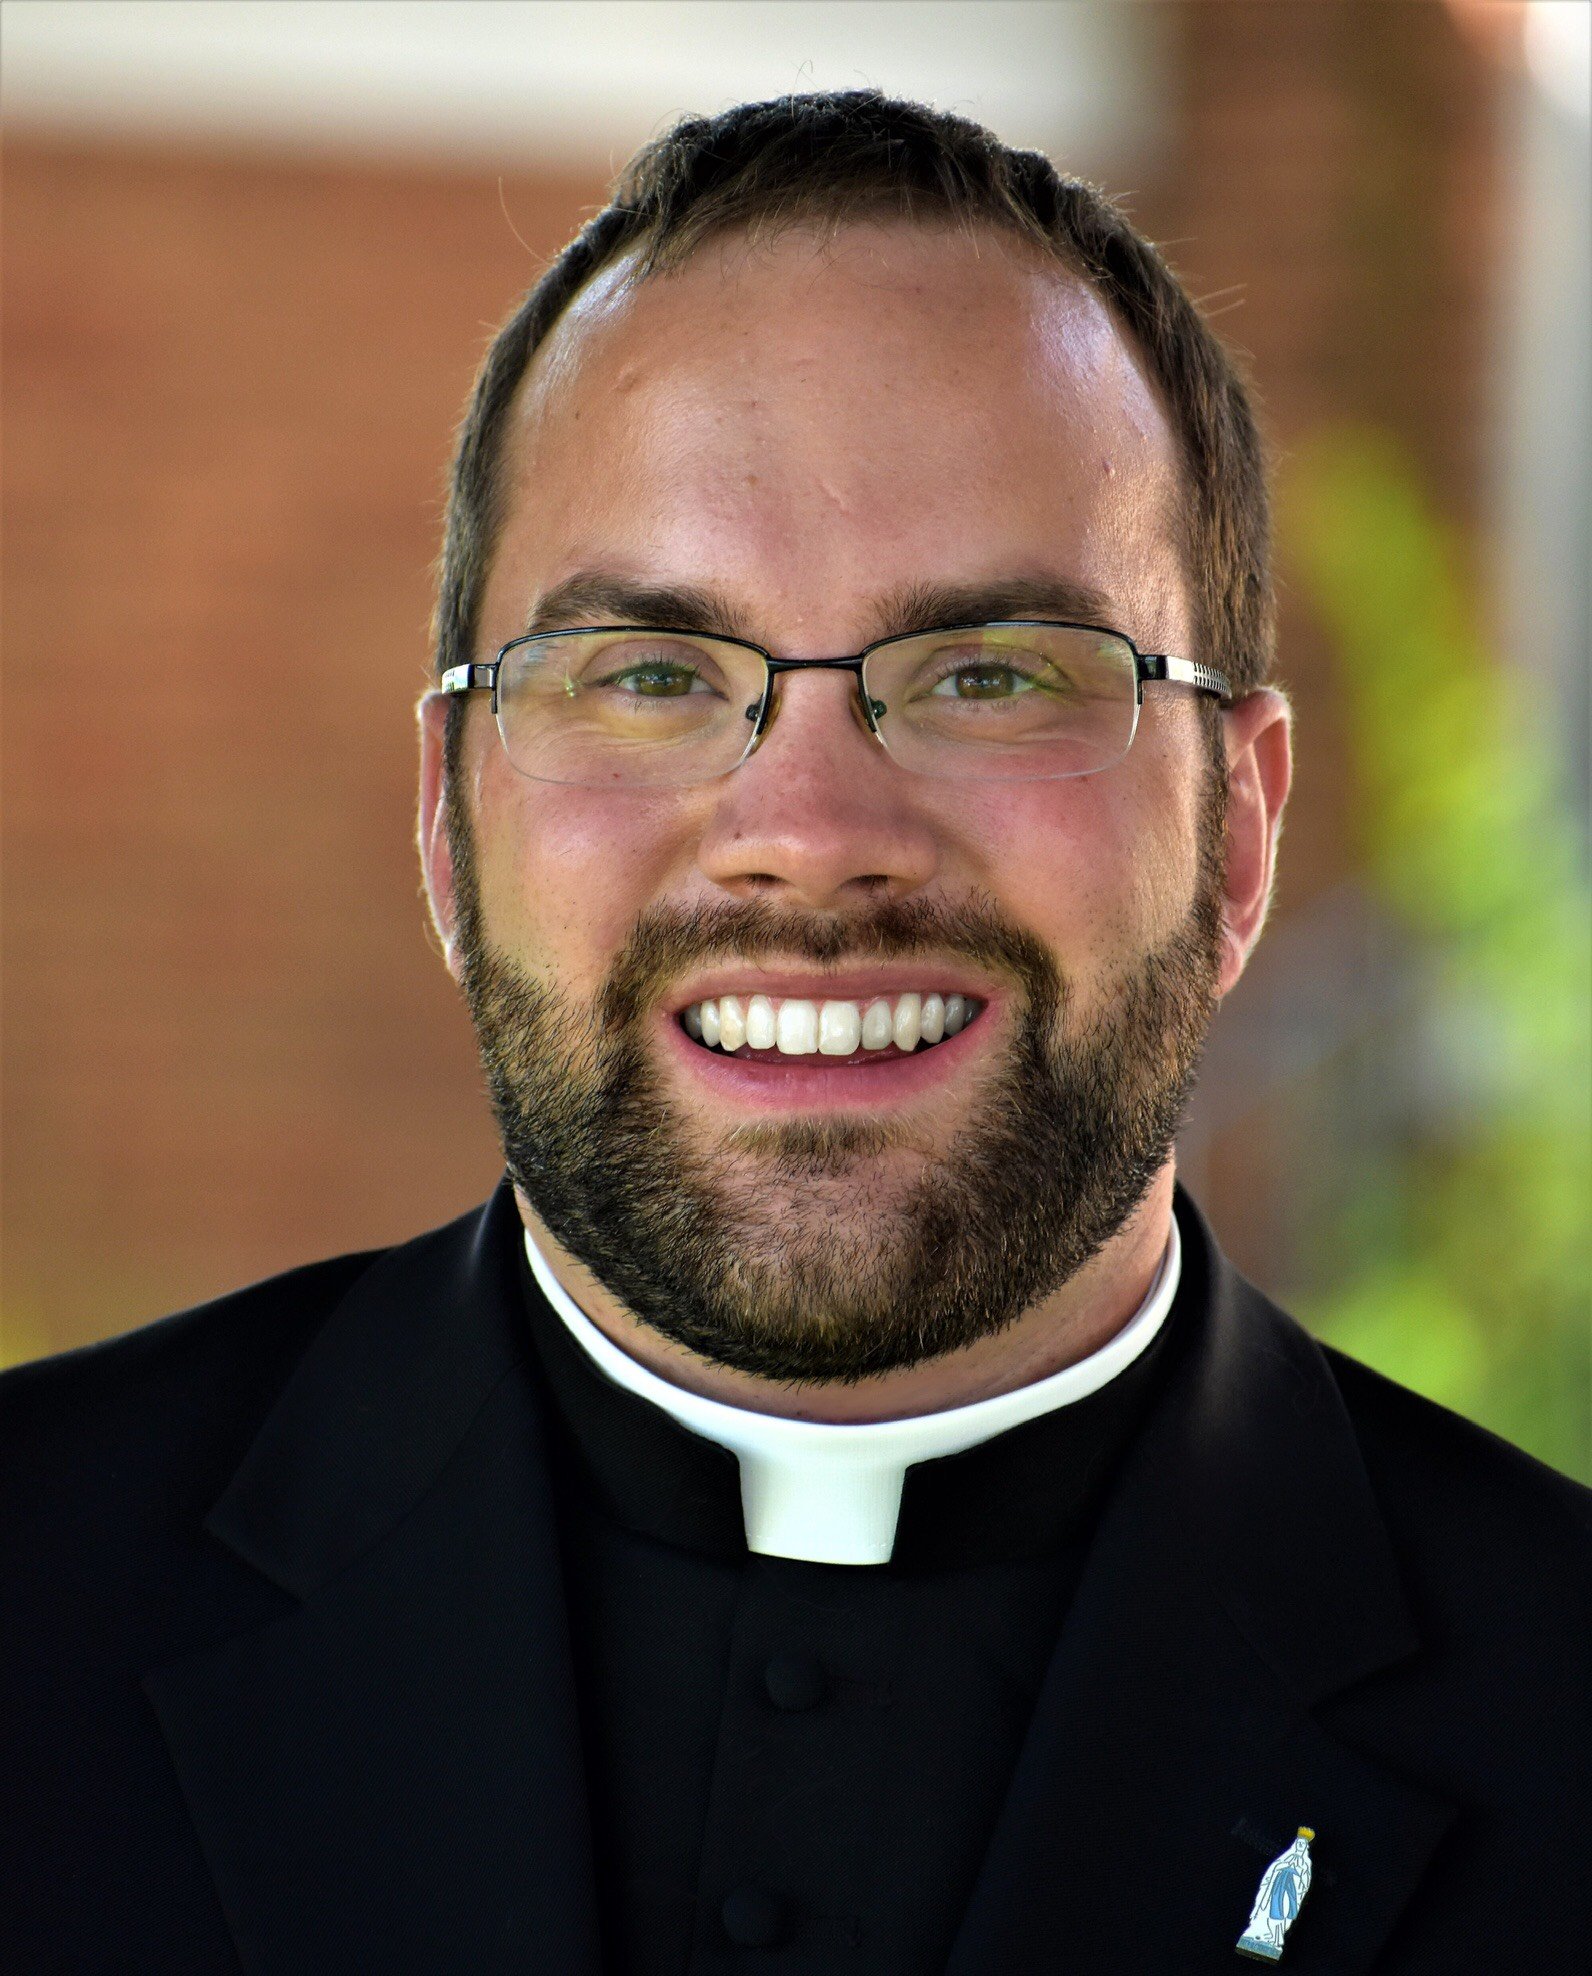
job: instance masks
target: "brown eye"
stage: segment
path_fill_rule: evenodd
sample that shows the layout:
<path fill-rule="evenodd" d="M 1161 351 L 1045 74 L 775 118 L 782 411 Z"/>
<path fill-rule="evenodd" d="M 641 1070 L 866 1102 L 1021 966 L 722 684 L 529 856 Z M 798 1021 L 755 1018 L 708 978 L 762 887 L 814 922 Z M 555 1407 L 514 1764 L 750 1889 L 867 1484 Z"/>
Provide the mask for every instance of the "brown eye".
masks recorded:
<path fill-rule="evenodd" d="M 970 700 L 994 700 L 1010 698 L 1031 689 L 1036 682 L 1012 666 L 987 663 L 962 666 L 947 675 L 931 690 L 936 696 Z"/>

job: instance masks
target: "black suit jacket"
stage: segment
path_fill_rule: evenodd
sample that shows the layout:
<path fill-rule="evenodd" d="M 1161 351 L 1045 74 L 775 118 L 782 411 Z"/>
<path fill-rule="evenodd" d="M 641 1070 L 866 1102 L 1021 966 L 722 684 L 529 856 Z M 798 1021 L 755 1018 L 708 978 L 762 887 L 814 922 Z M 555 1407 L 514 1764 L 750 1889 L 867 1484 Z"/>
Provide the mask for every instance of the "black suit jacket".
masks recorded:
<path fill-rule="evenodd" d="M 595 1883 L 546 1456 L 544 1400 L 512 1271 L 513 1202 L 505 1187 L 484 1211 L 391 1251 L 318 1264 L 92 1348 L 19 1368 L 0 1381 L 0 1516 L 7 1644 L 0 1699 L 7 1718 L 0 1965 L 8 1971 L 308 1976 L 321 1971 L 596 1976 Z M 1316 1343 L 1227 1266 L 1181 1197 L 1191 1340 L 1113 1486 L 949 1965 L 949 1976 L 1227 1972 L 1263 1868 L 1304 1823 L 1315 1828 L 1315 1881 L 1283 1957 L 1296 1976 L 1585 1969 L 1587 1493 L 1504 1444 Z M 723 1967 L 778 1969 L 777 1954 L 743 1950 Z"/>

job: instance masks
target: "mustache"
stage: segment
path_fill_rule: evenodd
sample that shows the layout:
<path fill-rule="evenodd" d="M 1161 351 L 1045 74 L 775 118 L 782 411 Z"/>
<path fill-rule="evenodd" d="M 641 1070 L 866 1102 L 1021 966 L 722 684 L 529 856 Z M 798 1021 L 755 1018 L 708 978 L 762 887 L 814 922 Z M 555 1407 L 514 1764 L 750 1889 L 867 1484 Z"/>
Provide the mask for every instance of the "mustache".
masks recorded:
<path fill-rule="evenodd" d="M 823 967 L 848 961 L 954 957 L 1016 981 L 1026 993 L 1031 1012 L 1045 1021 L 1064 1007 L 1067 985 L 1052 955 L 1037 938 L 1005 917 L 987 898 L 951 906 L 915 899 L 890 901 L 856 914 L 814 914 L 757 902 L 708 903 L 683 911 L 656 904 L 637 919 L 597 1001 L 603 1026 L 616 1029 L 635 1023 L 686 969 L 724 960 L 804 960 Z"/>

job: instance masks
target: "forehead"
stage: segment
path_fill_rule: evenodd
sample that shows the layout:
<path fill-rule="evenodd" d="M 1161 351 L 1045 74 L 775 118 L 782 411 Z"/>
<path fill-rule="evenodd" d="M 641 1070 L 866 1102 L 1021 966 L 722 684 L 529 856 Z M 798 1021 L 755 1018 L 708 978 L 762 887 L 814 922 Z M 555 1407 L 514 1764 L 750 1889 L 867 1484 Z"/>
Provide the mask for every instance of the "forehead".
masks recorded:
<path fill-rule="evenodd" d="M 591 565 L 730 588 L 743 580 L 804 616 L 803 595 L 866 582 L 972 580 L 1036 568 L 1096 581 L 1114 564 L 1131 564 L 1139 581 L 1168 583 L 1180 493 L 1176 448 L 1156 393 L 1110 311 L 1082 279 L 1021 241 L 994 231 L 896 224 L 852 224 L 826 236 L 795 228 L 763 244 L 736 237 L 707 242 L 676 269 L 639 279 L 628 261 L 602 271 L 575 299 L 528 369 L 513 407 L 503 458 L 509 493 L 493 588 L 531 594 Z"/>

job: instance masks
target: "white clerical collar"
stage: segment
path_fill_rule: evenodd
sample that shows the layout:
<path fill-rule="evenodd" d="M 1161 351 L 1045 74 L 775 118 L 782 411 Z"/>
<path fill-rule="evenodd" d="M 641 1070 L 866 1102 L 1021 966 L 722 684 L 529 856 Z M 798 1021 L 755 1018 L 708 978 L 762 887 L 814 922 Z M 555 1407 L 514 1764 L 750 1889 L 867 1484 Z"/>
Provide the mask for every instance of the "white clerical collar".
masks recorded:
<path fill-rule="evenodd" d="M 929 1414 L 871 1423 L 813 1422 L 760 1413 L 691 1393 L 639 1364 L 596 1327 L 558 1283 L 527 1230 L 524 1248 L 541 1292 L 600 1371 L 617 1385 L 651 1402 L 687 1430 L 728 1449 L 738 1457 L 747 1546 L 754 1553 L 833 1564 L 887 1563 L 892 1552 L 907 1467 L 963 1452 L 1009 1429 L 1090 1395 L 1126 1370 L 1154 1340 L 1171 1307 L 1180 1277 L 1181 1245 L 1174 1215 L 1166 1250 L 1147 1297 L 1133 1318 L 1104 1345 L 1084 1359 L 1012 1392 Z"/>

